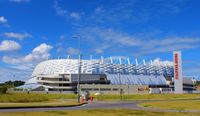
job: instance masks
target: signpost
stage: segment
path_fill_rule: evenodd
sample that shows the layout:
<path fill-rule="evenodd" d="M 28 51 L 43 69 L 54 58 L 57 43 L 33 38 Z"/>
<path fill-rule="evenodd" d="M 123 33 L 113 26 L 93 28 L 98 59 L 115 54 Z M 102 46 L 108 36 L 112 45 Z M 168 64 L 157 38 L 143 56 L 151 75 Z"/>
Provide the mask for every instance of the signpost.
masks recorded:
<path fill-rule="evenodd" d="M 183 92 L 183 86 L 182 71 L 182 60 L 181 51 L 175 51 L 173 52 L 174 64 L 174 90 L 175 94 L 182 94 Z"/>

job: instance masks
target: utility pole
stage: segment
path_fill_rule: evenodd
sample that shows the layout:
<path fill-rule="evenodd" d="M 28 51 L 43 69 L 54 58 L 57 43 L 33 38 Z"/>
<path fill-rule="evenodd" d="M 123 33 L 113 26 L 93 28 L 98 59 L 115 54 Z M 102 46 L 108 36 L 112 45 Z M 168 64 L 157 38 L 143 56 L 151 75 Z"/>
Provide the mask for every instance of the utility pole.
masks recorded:
<path fill-rule="evenodd" d="M 121 81 L 121 76 L 119 71 L 118 77 L 119 76 L 120 88 L 120 100 L 122 100 L 122 93 L 123 91 Z"/>
<path fill-rule="evenodd" d="M 15 87 L 14 82 L 13 80 L 12 84 L 13 90 Z M 13 76 L 15 80 L 15 75 L 13 75 Z"/>
<path fill-rule="evenodd" d="M 77 88 L 77 102 L 80 103 L 80 85 L 81 71 L 81 57 L 82 57 L 80 49 L 80 42 L 81 36 L 75 36 L 72 38 L 77 38 L 78 40 L 78 47 L 79 51 L 78 55 L 79 53 L 78 64 L 78 75 Z"/>
<path fill-rule="evenodd" d="M 81 54 L 79 54 L 79 56 L 78 63 L 79 61 L 78 66 L 78 76 L 77 89 L 78 99 L 78 103 L 80 103 L 80 83 L 81 69 Z"/>
<path fill-rule="evenodd" d="M 122 60 L 123 59 L 119 58 L 119 64 L 120 64 L 118 68 L 119 70 L 117 71 L 119 71 L 118 75 L 120 84 L 120 98 L 122 101 L 122 92 L 123 92 L 121 80 L 121 72 L 122 64 Z"/>

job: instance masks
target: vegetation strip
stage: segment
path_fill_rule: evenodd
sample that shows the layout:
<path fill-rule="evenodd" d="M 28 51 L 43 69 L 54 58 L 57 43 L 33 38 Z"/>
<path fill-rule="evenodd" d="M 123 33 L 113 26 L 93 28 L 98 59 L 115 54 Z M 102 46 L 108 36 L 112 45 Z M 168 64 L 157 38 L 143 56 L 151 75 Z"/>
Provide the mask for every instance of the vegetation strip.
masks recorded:
<path fill-rule="evenodd" d="M 18 109 L 25 108 L 23 109 L 30 108 L 50 108 L 63 107 L 71 107 L 80 106 L 85 104 L 87 103 L 78 103 L 80 104 L 68 105 L 64 105 L 50 106 L 46 105 L 48 106 L 21 106 L 15 107 L 17 106 L 11 107 L 13 106 L 9 107 L 0 107 L 0 109 Z"/>
<path fill-rule="evenodd" d="M 24 103 L 39 102 L 48 101 L 54 99 L 74 99 L 78 96 L 74 94 L 52 94 L 36 93 L 29 93 L 31 94 L 23 93 L 8 93 L 6 94 L 0 94 L 0 103 Z"/>
<path fill-rule="evenodd" d="M 145 102 L 138 105 L 141 107 L 147 108 L 151 108 L 166 109 L 179 110 L 183 111 L 184 110 L 196 110 L 200 111 L 200 100 L 180 100 L 176 101 L 161 101 Z"/>
<path fill-rule="evenodd" d="M 0 113 L 1 116 L 34 116 L 58 116 L 62 115 L 69 116 L 137 116 L 158 116 L 162 115 L 166 116 L 170 116 L 174 115 L 179 116 L 199 116 L 199 113 L 191 113 L 173 112 L 168 112 L 150 111 L 137 110 L 123 109 L 94 109 L 90 110 L 76 110 L 58 111 L 54 111 L 36 112 L 16 112 L 8 113 L 10 112 Z"/>

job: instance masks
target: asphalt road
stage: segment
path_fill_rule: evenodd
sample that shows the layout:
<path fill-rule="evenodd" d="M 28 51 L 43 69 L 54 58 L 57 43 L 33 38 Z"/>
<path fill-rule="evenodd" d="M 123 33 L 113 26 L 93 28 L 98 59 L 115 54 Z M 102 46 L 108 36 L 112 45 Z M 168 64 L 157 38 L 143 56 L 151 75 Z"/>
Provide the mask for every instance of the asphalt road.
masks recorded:
<path fill-rule="evenodd" d="M 137 102 L 114 102 L 116 103 L 112 102 L 92 102 L 94 103 L 90 103 L 79 106 L 71 107 L 60 107 L 44 108 L 25 108 L 9 109 L 0 109 L 0 112 L 25 112 L 40 111 L 46 111 L 61 110 L 74 110 L 89 109 L 94 109 L 109 108 L 131 108 L 136 106 Z"/>
<path fill-rule="evenodd" d="M 81 106 L 69 107 L 60 107 L 44 108 L 27 108 L 11 109 L 0 109 L 0 112 L 38 112 L 47 111 L 64 110 L 74 110 L 91 109 L 113 109 L 117 108 L 124 109 L 132 109 L 139 110 L 152 111 L 169 112 L 193 112 L 200 113 L 200 110 L 175 110 L 165 109 L 153 108 L 149 108 L 139 107 L 138 105 L 139 103 L 143 103 L 145 101 L 135 101 L 133 102 L 96 102 L 85 104 Z"/>

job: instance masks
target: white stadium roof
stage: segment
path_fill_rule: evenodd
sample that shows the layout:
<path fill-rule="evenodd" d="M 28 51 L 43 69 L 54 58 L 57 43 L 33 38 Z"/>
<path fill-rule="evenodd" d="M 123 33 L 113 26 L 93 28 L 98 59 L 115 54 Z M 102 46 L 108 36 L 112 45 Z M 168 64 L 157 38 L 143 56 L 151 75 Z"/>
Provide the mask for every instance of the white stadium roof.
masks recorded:
<path fill-rule="evenodd" d="M 35 68 L 32 74 L 33 78 L 38 76 L 39 75 L 45 75 L 66 74 L 78 74 L 78 67 L 80 63 L 81 65 L 81 74 L 106 74 L 108 79 L 109 80 L 110 80 L 112 84 L 154 84 L 152 85 L 159 84 L 166 84 L 166 80 L 164 76 L 162 75 L 165 73 L 172 73 L 173 71 L 172 63 L 168 62 L 160 62 L 159 60 L 148 63 L 147 63 L 143 60 L 144 64 L 139 64 L 138 65 L 137 60 L 135 64 L 131 64 L 129 59 L 125 60 L 127 61 L 121 61 L 123 60 L 119 58 L 118 62 L 117 62 L 110 58 L 111 59 L 101 59 L 85 60 L 81 60 L 81 64 L 78 59 L 57 59 L 44 61 L 38 64 Z M 120 75 L 120 80 L 119 77 L 119 73 Z"/>

